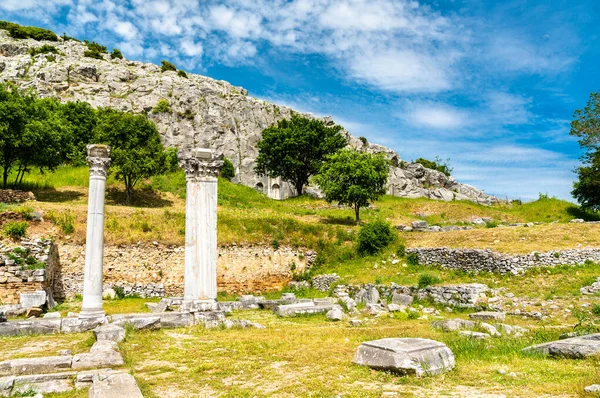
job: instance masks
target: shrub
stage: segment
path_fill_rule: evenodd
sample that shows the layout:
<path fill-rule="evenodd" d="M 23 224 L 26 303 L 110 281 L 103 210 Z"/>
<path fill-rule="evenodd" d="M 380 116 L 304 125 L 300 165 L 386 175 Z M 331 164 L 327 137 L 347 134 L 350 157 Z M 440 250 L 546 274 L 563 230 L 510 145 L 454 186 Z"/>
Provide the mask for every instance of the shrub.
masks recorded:
<path fill-rule="evenodd" d="M 596 315 L 600 316 L 600 304 L 594 303 L 592 307 L 592 313 Z"/>
<path fill-rule="evenodd" d="M 425 288 L 428 286 L 439 283 L 441 281 L 437 276 L 428 274 L 423 274 L 419 276 L 418 284 L 418 288 L 421 289 Z"/>
<path fill-rule="evenodd" d="M 84 41 L 88 48 L 88 50 L 84 51 L 84 56 L 101 60 L 104 59 L 103 54 L 107 54 L 108 52 L 106 47 L 99 44 L 100 43 L 92 42 L 90 43 L 88 40 Z"/>
<path fill-rule="evenodd" d="M 410 265 L 415 266 L 419 264 L 419 259 L 418 254 L 414 253 L 409 253 L 407 256 L 407 263 Z"/>
<path fill-rule="evenodd" d="M 489 222 L 486 222 L 486 228 L 496 228 L 498 226 L 497 222 L 493 221 Z"/>
<path fill-rule="evenodd" d="M 51 45 L 44 44 L 43 46 L 32 48 L 29 50 L 29 54 L 33 57 L 39 54 L 58 54 L 59 52 L 57 48 Z"/>
<path fill-rule="evenodd" d="M 14 38 L 21 39 L 25 39 L 30 38 L 39 41 L 43 40 L 54 41 L 58 41 L 58 37 L 55 33 L 50 30 L 42 28 L 30 26 L 22 26 L 15 23 L 10 22 L 6 21 L 0 21 L 0 28 L 8 31 L 10 36 Z"/>
<path fill-rule="evenodd" d="M 359 136 L 359 140 L 364 144 L 362 145 L 368 145 L 368 141 L 366 137 L 362 136 L 360 138 Z"/>
<path fill-rule="evenodd" d="M 167 113 L 171 111 L 170 105 L 167 99 L 160 99 L 152 111 L 153 114 L 162 113 Z"/>
<path fill-rule="evenodd" d="M 171 147 L 166 149 L 166 155 L 165 159 L 166 167 L 166 171 L 170 173 L 176 172 L 180 170 L 178 156 L 177 148 L 173 147 Z"/>
<path fill-rule="evenodd" d="M 165 60 L 162 60 L 161 63 L 162 64 L 161 69 L 162 72 L 168 71 L 172 71 L 176 72 L 177 70 L 177 69 L 174 64 Z"/>
<path fill-rule="evenodd" d="M 441 172 L 447 176 L 450 176 L 453 170 L 449 163 L 450 159 L 442 160 L 437 156 L 434 161 L 428 160 L 429 159 L 419 158 L 414 161 L 420 164 L 427 168 L 435 170 Z"/>
<path fill-rule="evenodd" d="M 75 232 L 75 224 L 74 226 L 75 219 L 75 215 L 70 212 L 60 212 L 62 213 L 49 212 L 46 217 L 53 223 L 58 226 L 65 235 L 71 234 Z"/>
<path fill-rule="evenodd" d="M 123 59 L 123 55 L 122 55 L 121 51 L 116 48 L 113 48 L 113 50 L 110 55 L 111 57 L 111 59 Z"/>
<path fill-rule="evenodd" d="M 394 239 L 394 233 L 389 224 L 380 220 L 365 224 L 361 227 L 358 238 L 358 252 L 363 255 L 368 254 L 373 254 L 377 253 L 389 245 Z"/>
<path fill-rule="evenodd" d="M 396 253 L 398 257 L 404 257 L 406 254 L 406 247 L 404 243 L 400 243 L 397 248 L 397 249 Z"/>
<path fill-rule="evenodd" d="M 420 317 L 419 313 L 414 311 L 410 311 L 407 316 L 407 319 L 411 320 L 415 320 L 419 318 Z"/>
<path fill-rule="evenodd" d="M 6 235 L 11 238 L 15 239 L 25 237 L 28 226 L 28 223 L 24 221 L 20 222 L 8 222 L 4 225 L 3 229 Z"/>
<path fill-rule="evenodd" d="M 181 77 L 188 78 L 187 73 L 183 70 L 178 70 L 177 73 L 177 75 Z"/>
<path fill-rule="evenodd" d="M 120 286 L 113 286 L 113 289 L 115 292 L 116 299 L 121 299 L 125 298 L 125 295 L 124 288 Z"/>
<path fill-rule="evenodd" d="M 53 55 L 48 55 L 45 57 L 48 62 L 54 62 L 56 61 L 56 57 Z"/>
<path fill-rule="evenodd" d="M 232 162 L 226 158 L 224 158 L 224 162 L 223 166 L 220 171 L 220 176 L 230 181 L 235 175 L 235 170 Z"/>

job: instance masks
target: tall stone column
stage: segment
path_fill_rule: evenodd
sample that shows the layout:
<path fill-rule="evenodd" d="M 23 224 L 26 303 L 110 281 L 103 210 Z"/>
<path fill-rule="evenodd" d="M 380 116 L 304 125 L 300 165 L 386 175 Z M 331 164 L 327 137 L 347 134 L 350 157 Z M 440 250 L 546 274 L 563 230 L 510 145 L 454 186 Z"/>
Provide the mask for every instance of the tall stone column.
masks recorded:
<path fill-rule="evenodd" d="M 110 162 L 110 147 L 105 145 L 87 145 L 87 161 L 90 167 L 86 244 L 82 311 L 81 309 L 80 318 L 88 318 L 101 317 L 105 315 L 102 305 L 103 263 L 104 235 L 104 211 L 106 176 Z"/>
<path fill-rule="evenodd" d="M 217 257 L 217 177 L 223 164 L 223 153 L 215 153 L 209 149 L 201 148 L 192 150 L 191 154 L 183 155 L 180 164 L 185 169 L 186 177 L 186 213 L 185 238 L 184 301 L 189 302 L 203 301 L 206 305 L 199 303 L 190 306 L 184 304 L 184 308 L 211 309 L 211 303 L 216 302 L 217 292 L 217 273 L 216 269 Z"/>

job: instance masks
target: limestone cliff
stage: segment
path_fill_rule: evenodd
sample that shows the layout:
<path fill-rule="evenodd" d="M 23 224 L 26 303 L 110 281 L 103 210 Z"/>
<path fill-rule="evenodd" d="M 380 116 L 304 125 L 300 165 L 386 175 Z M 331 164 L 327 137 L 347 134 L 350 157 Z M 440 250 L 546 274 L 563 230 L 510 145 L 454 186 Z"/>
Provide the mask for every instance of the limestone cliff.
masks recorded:
<path fill-rule="evenodd" d="M 85 44 L 75 41 L 41 42 L 30 39 L 14 39 L 0 29 L 0 81 L 11 81 L 23 88 L 33 88 L 43 97 L 54 96 L 63 101 L 85 100 L 96 107 L 110 107 L 126 111 L 145 113 L 156 123 L 166 145 L 181 148 L 194 146 L 210 147 L 223 152 L 233 163 L 236 169 L 235 181 L 262 190 L 272 198 L 284 198 L 294 193 L 289 186 L 278 181 L 256 176 L 253 169 L 257 153 L 256 145 L 263 129 L 280 119 L 289 117 L 292 109 L 248 96 L 247 90 L 203 76 L 189 73 L 186 78 L 172 71 L 163 72 L 157 65 L 122 59 L 113 59 L 106 53 L 103 59 L 84 58 Z M 398 153 L 379 145 L 366 144 L 348 134 L 351 146 L 372 152 L 383 152 L 394 163 L 390 170 L 389 193 L 397 196 L 410 197 L 426 197 L 446 200 L 464 199 L 488 203 L 496 200 L 476 188 L 459 183 L 439 172 L 425 168 L 421 165 L 402 162 Z M 54 45 L 61 53 L 50 57 L 46 54 L 30 55 L 29 50 L 44 44 Z M 169 110 L 161 112 L 152 112 L 161 98 L 169 102 Z"/>

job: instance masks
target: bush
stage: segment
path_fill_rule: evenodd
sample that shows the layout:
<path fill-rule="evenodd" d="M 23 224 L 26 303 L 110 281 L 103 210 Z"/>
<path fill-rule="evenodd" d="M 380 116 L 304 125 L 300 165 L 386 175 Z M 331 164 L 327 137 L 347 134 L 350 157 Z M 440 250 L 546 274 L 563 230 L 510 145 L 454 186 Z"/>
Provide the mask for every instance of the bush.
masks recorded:
<path fill-rule="evenodd" d="M 389 245 L 394 240 L 395 236 L 393 231 L 389 224 L 380 220 L 365 224 L 361 227 L 358 238 L 358 252 L 363 255 L 377 253 Z"/>
<path fill-rule="evenodd" d="M 4 225 L 3 229 L 6 235 L 11 238 L 15 239 L 25 237 L 28 226 L 28 224 L 25 220 L 21 222 L 8 222 Z"/>
<path fill-rule="evenodd" d="M 486 228 L 496 228 L 498 226 L 497 222 L 493 221 L 489 222 L 486 222 Z"/>
<path fill-rule="evenodd" d="M 123 56 L 121 52 L 117 48 L 113 48 L 113 50 L 110 55 L 111 55 L 111 59 L 123 59 Z"/>
<path fill-rule="evenodd" d="M 54 41 L 58 41 L 58 36 L 52 31 L 47 29 L 29 26 L 22 26 L 15 23 L 10 22 L 6 21 L 0 21 L 0 28 L 8 31 L 10 36 L 14 38 L 21 39 L 25 39 L 30 38 L 39 41 L 43 40 Z"/>
<path fill-rule="evenodd" d="M 224 162 L 223 166 L 220 171 L 220 177 L 224 178 L 230 181 L 235 175 L 235 170 L 232 162 L 226 158 L 224 158 Z"/>
<path fill-rule="evenodd" d="M 160 99 L 152 111 L 153 114 L 162 113 L 167 113 L 171 111 L 170 105 L 167 99 Z"/>
<path fill-rule="evenodd" d="M 103 54 L 107 54 L 108 52 L 106 47 L 99 44 L 100 43 L 92 42 L 90 43 L 88 40 L 84 41 L 88 48 L 88 50 L 84 51 L 84 56 L 101 60 L 104 59 Z"/>
<path fill-rule="evenodd" d="M 168 71 L 172 71 L 176 72 L 177 70 L 176 66 L 172 63 L 165 60 L 162 60 L 161 63 L 162 64 L 161 69 L 162 72 Z"/>
<path fill-rule="evenodd" d="M 404 243 L 400 243 L 397 249 L 396 253 L 398 257 L 404 257 L 406 254 L 406 247 Z"/>
<path fill-rule="evenodd" d="M 449 161 L 451 159 L 442 160 L 437 156 L 434 161 L 428 160 L 423 158 L 419 158 L 414 161 L 420 164 L 427 168 L 435 170 L 441 172 L 447 176 L 450 176 L 453 170 L 451 166 L 450 168 Z"/>
<path fill-rule="evenodd" d="M 33 57 L 39 54 L 58 54 L 59 52 L 57 48 L 51 45 L 44 44 L 43 46 L 32 48 L 29 50 L 29 54 Z"/>
<path fill-rule="evenodd" d="M 183 70 L 178 70 L 177 73 L 177 75 L 181 77 L 188 78 L 187 73 Z"/>
<path fill-rule="evenodd" d="M 419 259 L 418 254 L 415 253 L 411 253 L 407 255 L 407 263 L 410 265 L 415 266 L 419 264 Z"/>
<path fill-rule="evenodd" d="M 596 315 L 600 316 L 600 304 L 596 304 L 595 302 L 592 307 L 592 312 L 595 316 Z"/>
<path fill-rule="evenodd" d="M 118 300 L 125 298 L 125 295 L 124 288 L 120 286 L 113 286 L 113 289 L 115 292 L 116 299 L 120 299 Z"/>
<path fill-rule="evenodd" d="M 166 155 L 165 159 L 166 167 L 166 172 L 171 173 L 172 173 L 176 172 L 180 170 L 179 164 L 178 153 L 177 148 L 173 147 L 170 147 L 165 150 Z"/>
<path fill-rule="evenodd" d="M 368 145 L 368 141 L 366 137 L 362 136 L 360 137 L 359 138 L 359 139 L 365 146 Z"/>
<path fill-rule="evenodd" d="M 75 219 L 75 215 L 70 212 L 60 212 L 62 213 L 49 212 L 46 217 L 53 223 L 58 226 L 65 235 L 73 234 L 75 230 L 75 224 L 74 226 Z"/>
<path fill-rule="evenodd" d="M 425 288 L 428 286 L 439 283 L 441 281 L 437 276 L 428 274 L 423 274 L 419 276 L 418 284 L 418 288 L 421 289 Z"/>

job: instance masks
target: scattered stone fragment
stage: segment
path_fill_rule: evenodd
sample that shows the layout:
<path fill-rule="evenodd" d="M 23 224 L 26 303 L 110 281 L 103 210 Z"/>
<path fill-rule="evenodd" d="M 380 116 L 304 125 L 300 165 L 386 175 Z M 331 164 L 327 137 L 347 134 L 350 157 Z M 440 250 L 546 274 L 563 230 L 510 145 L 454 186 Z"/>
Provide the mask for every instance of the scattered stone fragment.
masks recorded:
<path fill-rule="evenodd" d="M 43 318 L 61 318 L 61 316 L 60 312 L 50 312 L 43 315 Z"/>
<path fill-rule="evenodd" d="M 113 316 L 113 324 L 124 328 L 128 325 L 132 325 L 134 329 L 139 330 L 156 330 L 161 328 L 161 320 L 160 316 L 125 316 L 127 315 L 121 317 Z"/>
<path fill-rule="evenodd" d="M 523 349 L 524 352 L 537 352 L 548 355 L 558 357 L 576 358 L 577 359 L 589 357 L 600 354 L 600 333 L 569 338 L 531 346 Z"/>
<path fill-rule="evenodd" d="M 375 304 L 379 303 L 380 295 L 377 289 L 373 286 L 361 289 L 356 295 L 356 301 L 360 303 L 367 303 Z"/>
<path fill-rule="evenodd" d="M 302 314 L 325 313 L 335 307 L 340 307 L 337 305 L 325 303 L 305 302 L 307 303 L 301 303 L 281 305 L 276 306 L 274 309 L 275 314 L 282 316 L 292 316 Z"/>
<path fill-rule="evenodd" d="M 484 330 L 485 330 L 485 332 L 492 336 L 497 336 L 495 337 L 501 336 L 501 335 L 495 327 L 487 323 L 483 322 L 482 321 L 479 325 L 480 328 Z"/>
<path fill-rule="evenodd" d="M 389 371 L 399 374 L 436 375 L 453 368 L 455 364 L 454 356 L 450 349 L 444 344 L 433 340 L 417 338 L 386 338 L 378 340 L 364 342 L 359 347 L 354 358 L 354 363 L 368 366 L 374 369 Z"/>
<path fill-rule="evenodd" d="M 600 393 L 600 384 L 595 384 L 588 386 L 584 388 L 585 393 L 586 392 L 593 393 Z"/>
<path fill-rule="evenodd" d="M 326 318 L 331 321 L 341 321 L 343 318 L 343 312 L 341 309 L 337 308 L 332 308 L 334 309 L 329 310 L 326 315 Z"/>
<path fill-rule="evenodd" d="M 116 342 L 120 342 L 124 340 L 125 336 L 125 329 L 117 325 L 111 324 L 99 326 L 93 330 L 97 340 L 111 340 Z"/>
<path fill-rule="evenodd" d="M 392 303 L 393 304 L 388 304 L 387 307 L 388 311 L 393 312 L 397 312 L 404 311 L 406 310 L 406 306 Z"/>
<path fill-rule="evenodd" d="M 76 373 L 72 372 L 61 372 L 63 373 L 29 375 L 19 376 L 15 377 L 13 382 L 12 393 L 14 395 L 31 391 L 44 394 L 66 392 L 73 389 L 73 379 Z"/>
<path fill-rule="evenodd" d="M 351 319 L 350 322 L 351 326 L 361 326 L 363 323 L 363 321 L 358 319 Z"/>
<path fill-rule="evenodd" d="M 43 312 L 43 311 L 41 308 L 37 307 L 31 307 L 30 309 L 29 307 L 26 313 L 26 317 L 28 318 L 32 317 L 36 317 L 40 316 Z"/>
<path fill-rule="evenodd" d="M 104 290 L 102 294 L 102 298 L 106 300 L 112 300 L 116 299 L 117 295 L 115 290 L 112 288 L 108 288 Z"/>
<path fill-rule="evenodd" d="M 491 337 L 489 334 L 480 332 L 468 331 L 459 331 L 459 334 L 462 336 L 477 339 L 487 339 Z"/>
<path fill-rule="evenodd" d="M 57 354 L 60 356 L 70 356 L 72 355 L 72 351 L 68 349 L 63 349 L 65 350 L 61 350 L 57 351 Z"/>
<path fill-rule="evenodd" d="M 469 315 L 470 318 L 476 320 L 485 320 L 504 321 L 506 318 L 506 314 L 502 312 L 482 311 L 483 312 L 479 312 L 470 314 Z"/>
<path fill-rule="evenodd" d="M 461 329 L 474 328 L 477 324 L 474 322 L 469 320 L 465 320 L 458 318 L 454 318 L 456 319 L 452 319 L 437 321 L 433 321 L 431 325 L 435 328 L 440 328 L 447 332 L 452 331 L 456 331 Z"/>
<path fill-rule="evenodd" d="M 296 301 L 296 295 L 293 293 L 283 293 L 281 299 L 285 301 L 292 302 Z"/>
<path fill-rule="evenodd" d="M 97 327 L 103 324 L 107 320 L 104 318 L 78 318 L 75 313 L 75 316 L 70 316 L 61 319 L 60 330 L 63 333 L 71 333 L 84 332 L 92 330 Z"/>
<path fill-rule="evenodd" d="M 265 329 L 267 328 L 263 325 L 259 323 L 254 322 L 247 320 L 241 320 L 240 322 L 240 326 L 243 328 L 252 328 L 261 329 Z"/>
<path fill-rule="evenodd" d="M 426 221 L 422 220 L 416 220 L 411 223 L 412 230 L 417 231 L 421 231 L 427 229 L 428 225 L 428 224 Z"/>

